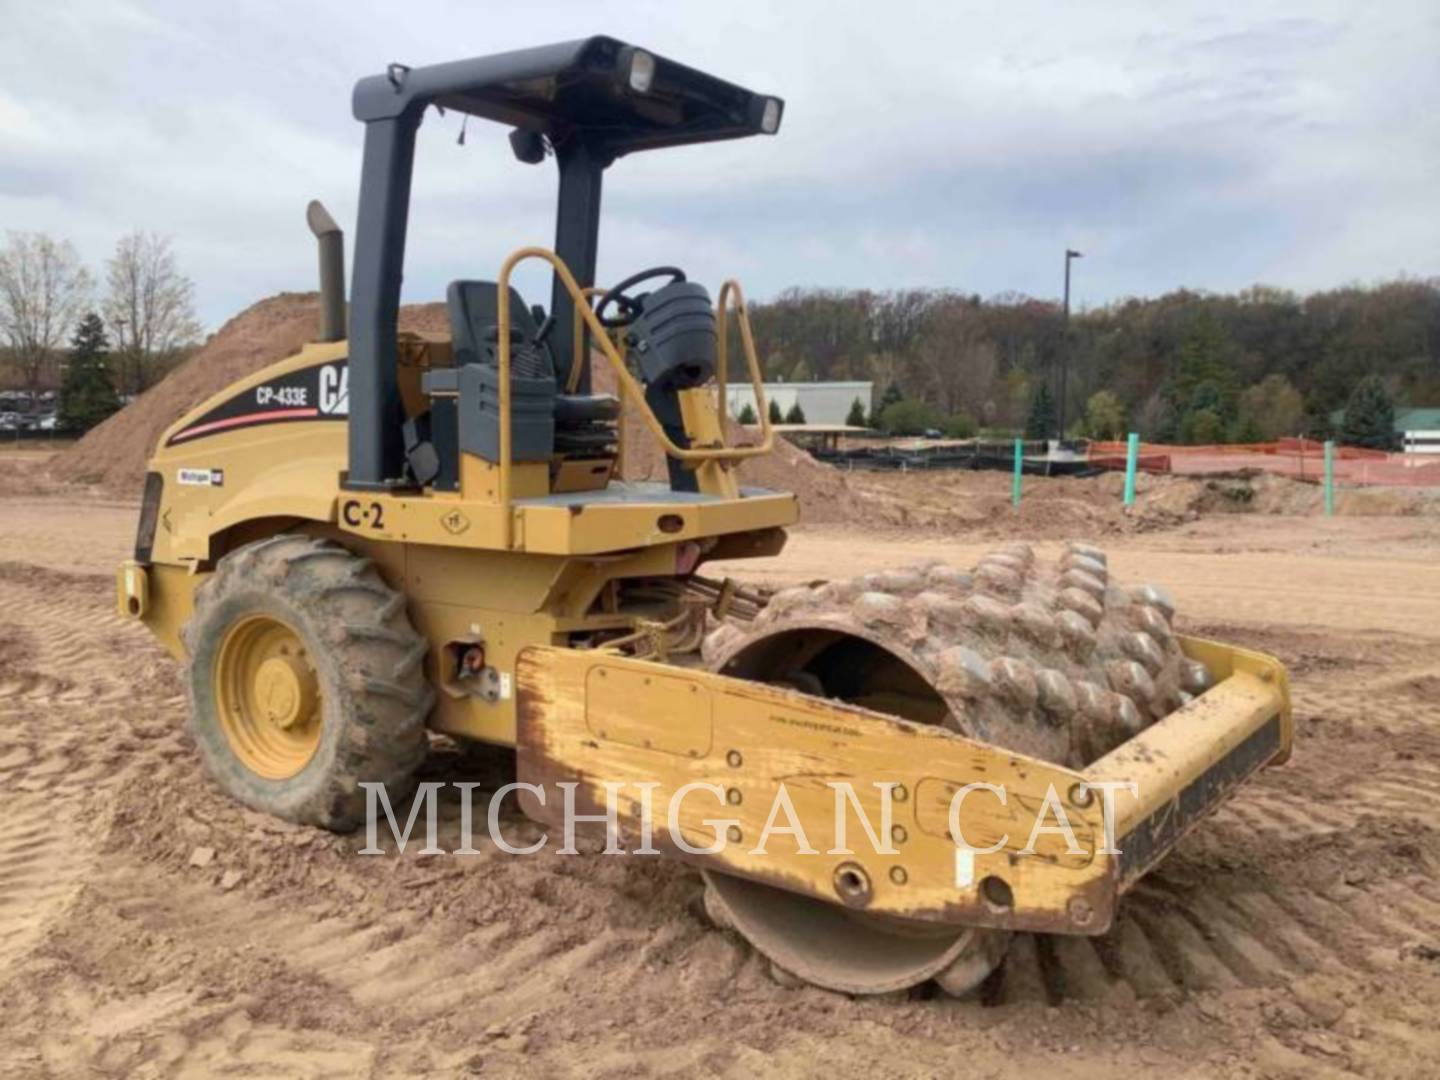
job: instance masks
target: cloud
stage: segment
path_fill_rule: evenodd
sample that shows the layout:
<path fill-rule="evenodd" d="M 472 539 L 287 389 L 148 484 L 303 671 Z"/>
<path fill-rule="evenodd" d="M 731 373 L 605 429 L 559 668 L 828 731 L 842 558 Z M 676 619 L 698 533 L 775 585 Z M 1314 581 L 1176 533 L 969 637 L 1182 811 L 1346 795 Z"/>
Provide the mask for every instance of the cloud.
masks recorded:
<path fill-rule="evenodd" d="M 138 227 L 172 233 L 208 326 L 269 291 L 312 287 L 315 255 L 301 219 L 307 199 L 321 196 L 343 224 L 353 221 L 362 130 L 348 112 L 352 82 L 394 60 L 418 64 L 606 32 L 788 100 L 782 135 L 638 156 L 616 163 L 606 181 L 601 278 L 677 260 L 706 282 L 738 274 L 756 299 L 793 284 L 869 287 L 946 286 L 989 295 L 1010 290 L 1055 296 L 1066 245 L 1087 251 L 1075 283 L 1081 304 L 1180 286 L 1230 290 L 1259 280 L 1304 289 L 1400 273 L 1436 274 L 1440 223 L 1432 205 L 1440 170 L 1440 120 L 1432 106 L 1440 87 L 1440 15 L 1431 3 L 1346 4 L 1290 1 L 1244 9 L 1189 3 L 1048 4 L 799 2 L 728 9 L 673 3 L 396 4 L 356 3 L 214 5 L 56 0 L 10 7 L 0 58 L 8 77 L 0 91 L 0 229 L 40 229 L 71 238 L 97 270 L 121 234 Z M 456 117 L 429 117 L 422 132 L 406 281 L 408 299 L 438 298 L 451 277 L 492 275 L 511 247 L 553 240 L 554 167 L 515 163 L 499 129 L 471 122 L 461 148 Z M 548 291 L 533 273 L 523 287 L 539 299 Z"/>

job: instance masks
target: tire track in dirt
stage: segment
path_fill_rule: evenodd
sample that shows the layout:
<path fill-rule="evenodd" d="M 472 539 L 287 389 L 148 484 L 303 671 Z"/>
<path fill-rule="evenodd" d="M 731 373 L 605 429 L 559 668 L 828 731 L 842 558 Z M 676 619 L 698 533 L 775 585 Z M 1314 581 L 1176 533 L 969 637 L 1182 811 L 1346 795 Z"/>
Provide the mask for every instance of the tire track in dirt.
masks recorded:
<path fill-rule="evenodd" d="M 507 858 L 476 837 L 480 857 L 355 859 L 360 841 L 270 825 L 222 800 L 201 775 L 182 732 L 183 701 L 171 666 L 144 634 L 112 614 L 109 578 L 0 567 L 0 605 L 24 613 L 15 651 L 0 637 L 0 788 L 11 797 L 0 825 L 0 884 L 14 878 L 18 904 L 1 895 L 0 1005 L 15 1036 L 0 1043 L 0 1075 L 79 1074 L 323 1076 L 453 1074 L 623 1075 L 760 1072 L 933 1075 L 965 1068 L 1001 1076 L 1089 1067 L 1093 1074 L 1421 1076 L 1440 1058 L 1438 968 L 1421 947 L 1440 943 L 1440 849 L 1423 810 L 1440 786 L 1440 721 L 1421 644 L 1395 639 L 1306 638 L 1295 666 L 1299 744 L 1291 764 L 1266 773 L 1204 824 L 1123 903 L 1115 927 L 1100 939 L 1020 937 L 1007 967 L 972 1000 L 864 999 L 777 987 L 744 943 L 702 923 L 694 875 L 628 858 Z M 436 779 L 477 779 L 442 756 L 428 768 Z M 76 821 L 89 847 L 60 849 L 53 839 Z M 443 803 L 442 844 L 455 846 L 455 809 Z M 507 835 L 524 843 L 526 822 L 507 812 Z M 204 868 L 187 863 L 200 845 L 219 852 Z M 221 888 L 229 868 L 243 870 L 239 884 Z"/>
<path fill-rule="evenodd" d="M 1274 1057 L 1292 1068 L 1319 1075 L 1424 1075 L 1440 1057 L 1440 1039 L 1428 1010 L 1402 1002 L 1379 1017 L 1336 1023 L 1360 985 L 1400 983 L 1440 945 L 1440 841 L 1430 825 L 1440 792 L 1440 719 L 1430 707 L 1415 708 L 1412 678 L 1401 676 L 1366 694 L 1335 687 L 1329 677 L 1307 690 L 1296 710 L 1302 736 L 1291 764 L 1261 776 L 1196 830 L 1167 861 L 1123 900 L 1115 926 L 1101 938 L 1019 937 L 1004 967 L 980 993 L 992 1007 L 1162 1000 L 1212 1002 L 1259 992 L 1293 992 L 1304 1015 L 1322 1018 L 1320 1029 L 1279 1025 Z M 1318 712 L 1325 728 L 1341 728 L 1337 739 L 1305 740 L 1305 723 Z M 1377 715 L 1393 719 L 1390 727 L 1354 738 Z M 1382 1032 L 1391 1049 L 1378 1055 L 1374 1040 Z"/>
<path fill-rule="evenodd" d="M 27 650 L 22 663 L 8 665 L 0 679 L 0 699 L 8 708 L 32 711 L 39 706 L 72 707 L 119 707 L 135 698 L 135 676 L 152 670 L 160 654 L 137 626 L 122 619 L 112 607 L 113 581 L 101 575 L 69 573 L 3 562 L 0 566 L 0 607 L 23 613 Z M 113 663 L 123 657 L 142 660 L 141 671 L 126 663 Z"/>
<path fill-rule="evenodd" d="M 267 971 L 267 981 L 304 984 L 328 1012 L 343 1011 L 356 1021 L 355 1039 L 310 1030 L 301 1015 L 293 1027 L 260 1022 L 248 1013 L 172 1033 L 169 1057 L 177 1073 L 232 1057 L 260 1075 L 353 1075 L 387 1057 L 386 1075 L 452 1073 L 481 1056 L 504 1071 L 540 1067 L 530 1039 L 557 1003 L 567 1000 L 575 987 L 602 978 L 611 993 L 622 995 L 652 974 L 658 955 L 677 944 L 675 936 L 607 926 L 584 935 L 562 922 L 529 930 L 503 918 L 456 934 L 454 924 L 427 925 L 368 896 L 340 914 L 293 896 L 280 903 L 240 890 L 228 891 L 113 850 L 88 877 L 93 902 L 142 939 L 168 941 L 172 951 L 202 950 L 216 956 L 240 956 Z M 665 1053 L 638 1047 L 619 1024 L 604 1054 L 619 1068 L 648 1056 L 672 1069 L 690 1053 L 698 1059 L 718 1048 L 711 1040 Z M 414 1032 L 450 1032 L 457 1016 L 465 1017 L 461 1038 L 416 1039 Z M 552 1074 L 564 1075 L 574 1064 L 561 1047 Z M 327 1052 L 311 1063 L 302 1052 L 317 1040 Z M 708 939 L 702 927 L 681 928 L 681 939 Z M 739 945 L 728 946 L 738 959 Z"/>
<path fill-rule="evenodd" d="M 13 631 L 0 673 L 0 790 L 6 794 L 6 811 L 0 818 L 0 982 L 45 938 L 48 928 L 63 920 L 89 873 L 97 839 L 105 830 L 110 811 L 105 795 L 136 762 L 127 759 L 128 737 L 137 718 L 133 681 L 137 666 L 115 662 L 128 654 L 153 668 L 162 658 L 134 627 L 127 626 L 109 606 L 111 582 L 100 575 L 66 572 L 0 562 L 0 609 L 23 613 L 23 624 Z"/>
<path fill-rule="evenodd" d="M 81 884 L 90 862 L 90 850 L 72 807 L 52 801 L 11 799 L 0 821 L 0 981 L 43 936 L 47 926 L 62 918 Z"/>
<path fill-rule="evenodd" d="M 432 1022 L 467 1002 L 474 1022 L 486 1028 L 526 1017 L 586 968 L 604 967 L 608 978 L 626 978 L 611 961 L 629 954 L 635 964 L 650 938 L 641 932 L 604 929 L 577 942 L 572 928 L 557 926 L 521 934 L 506 920 L 490 923 L 456 937 L 421 925 L 403 914 L 358 911 L 336 916 L 319 909 L 287 905 L 257 923 L 254 897 L 168 876 L 158 880 L 150 867 L 115 859 L 103 867 L 97 881 L 118 914 L 155 932 L 205 939 L 213 948 L 262 949 L 297 971 L 320 978 L 359 1008 L 387 1012 L 397 1021 L 414 1024 Z"/>

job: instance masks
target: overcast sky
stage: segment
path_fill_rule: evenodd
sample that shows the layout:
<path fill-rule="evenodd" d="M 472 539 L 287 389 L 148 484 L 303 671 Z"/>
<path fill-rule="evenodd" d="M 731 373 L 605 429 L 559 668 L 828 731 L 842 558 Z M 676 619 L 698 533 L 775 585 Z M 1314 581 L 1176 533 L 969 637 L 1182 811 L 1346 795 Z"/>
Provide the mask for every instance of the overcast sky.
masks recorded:
<path fill-rule="evenodd" d="M 349 115 L 352 83 L 393 60 L 417 65 L 605 32 L 787 101 L 781 135 L 624 158 L 606 174 L 600 279 L 674 261 L 709 283 L 738 274 L 754 299 L 793 285 L 881 287 L 929 286 L 1058 297 L 1064 247 L 1079 247 L 1074 299 L 1085 306 L 1185 286 L 1223 291 L 1262 282 L 1304 290 L 1440 269 L 1440 6 L 1435 0 L 1355 3 L 954 2 L 588 3 L 134 2 L 130 0 L 0 0 L 0 229 L 44 230 L 70 239 L 98 271 L 120 233 L 137 228 L 171 233 L 207 328 L 274 290 L 314 288 L 314 251 L 302 217 L 307 199 L 321 197 L 348 231 L 354 220 L 362 129 Z M 406 299 L 438 299 L 452 277 L 493 277 L 511 247 L 553 240 L 554 169 L 514 162 L 499 128 L 473 122 L 459 147 L 459 118 L 429 116 L 422 130 L 407 267 Z"/>

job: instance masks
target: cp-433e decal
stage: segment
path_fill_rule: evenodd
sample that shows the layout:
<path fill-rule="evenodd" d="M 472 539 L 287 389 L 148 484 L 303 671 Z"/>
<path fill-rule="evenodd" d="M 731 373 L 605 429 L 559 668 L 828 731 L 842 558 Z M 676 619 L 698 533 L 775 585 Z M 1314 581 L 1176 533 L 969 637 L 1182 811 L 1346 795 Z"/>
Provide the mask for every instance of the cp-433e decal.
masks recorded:
<path fill-rule="evenodd" d="M 342 359 L 293 371 L 237 393 L 174 433 L 165 444 L 171 446 L 203 436 L 268 424 L 320 420 L 345 420 L 348 416 L 348 363 Z"/>

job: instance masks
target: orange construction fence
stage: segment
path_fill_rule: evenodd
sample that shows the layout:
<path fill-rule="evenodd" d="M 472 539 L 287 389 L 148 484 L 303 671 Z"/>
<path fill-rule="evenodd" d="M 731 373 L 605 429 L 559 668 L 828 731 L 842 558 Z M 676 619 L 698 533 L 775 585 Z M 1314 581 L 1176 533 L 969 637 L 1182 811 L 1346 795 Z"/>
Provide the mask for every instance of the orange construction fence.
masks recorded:
<path fill-rule="evenodd" d="M 1138 464 L 1141 471 L 1193 475 L 1235 472 L 1252 468 L 1305 481 L 1321 482 L 1324 472 L 1324 443 L 1313 439 L 1285 438 L 1272 442 L 1252 444 L 1176 445 L 1141 443 Z M 1440 454 L 1394 453 L 1359 447 L 1336 445 L 1334 463 L 1335 483 L 1348 486 L 1399 486 L 1440 487 Z M 1127 445 L 1120 442 L 1093 442 L 1090 447 L 1090 462 L 1107 468 L 1124 469 Z"/>

